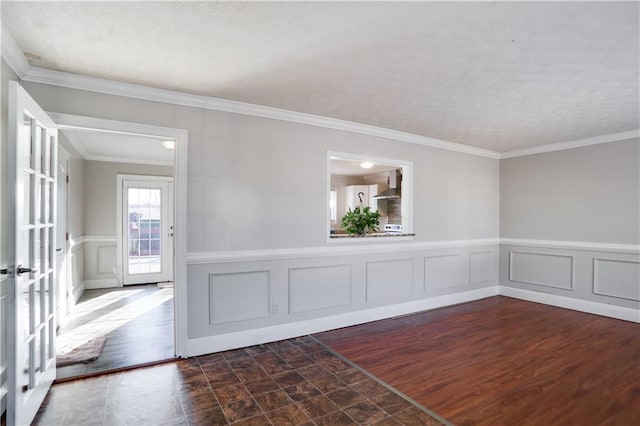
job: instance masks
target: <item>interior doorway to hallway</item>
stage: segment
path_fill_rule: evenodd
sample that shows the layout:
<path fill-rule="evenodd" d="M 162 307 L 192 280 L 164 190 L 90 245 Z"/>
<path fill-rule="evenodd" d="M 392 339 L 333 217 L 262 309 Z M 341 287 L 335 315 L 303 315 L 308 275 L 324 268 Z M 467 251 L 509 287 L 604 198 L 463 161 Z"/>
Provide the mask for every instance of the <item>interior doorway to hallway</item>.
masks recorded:
<path fill-rule="evenodd" d="M 173 223 L 174 202 L 174 153 L 172 139 L 155 135 L 127 134 L 84 128 L 61 128 L 59 134 L 60 145 L 65 156 L 68 181 L 60 190 L 66 193 L 60 198 L 65 200 L 62 224 L 66 229 L 60 233 L 66 238 L 60 241 L 59 306 L 62 313 L 58 329 L 57 380 L 175 358 L 174 260 Z"/>

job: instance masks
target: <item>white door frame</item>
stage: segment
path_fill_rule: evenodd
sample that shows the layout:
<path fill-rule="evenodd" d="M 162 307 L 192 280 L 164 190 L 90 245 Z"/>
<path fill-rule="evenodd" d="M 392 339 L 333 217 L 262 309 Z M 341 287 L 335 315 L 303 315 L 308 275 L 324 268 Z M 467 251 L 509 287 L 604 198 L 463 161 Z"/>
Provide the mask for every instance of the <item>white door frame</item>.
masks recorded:
<path fill-rule="evenodd" d="M 171 128 L 128 122 L 116 121 L 93 117 L 47 112 L 59 129 L 83 130 L 133 135 L 143 135 L 175 140 L 174 164 L 174 304 L 175 352 L 177 356 L 187 357 L 187 173 L 188 131 L 184 129 Z"/>
<path fill-rule="evenodd" d="M 126 248 L 125 241 L 126 237 L 124 230 L 124 212 L 127 206 L 123 205 L 123 182 L 128 181 L 153 182 L 163 182 L 169 184 L 169 191 L 171 190 L 174 177 L 164 176 L 117 174 L 116 201 L 116 220 L 117 232 L 116 236 L 118 279 L 121 286 L 125 285 L 124 281 L 126 268 L 125 256 Z M 172 281 L 173 275 L 173 239 L 171 238 L 167 247 L 163 243 L 161 252 L 163 268 L 168 268 L 168 275 L 172 278 L 167 281 Z M 168 199 L 161 201 L 168 205 L 173 211 L 172 198 L 170 194 Z M 168 217 L 164 218 L 172 225 L 173 219 L 171 212 L 168 212 Z M 171 233 L 170 229 L 167 229 L 164 233 Z M 168 235 L 163 235 L 163 239 L 168 237 Z M 171 250 L 166 253 L 164 253 L 167 249 Z"/>
<path fill-rule="evenodd" d="M 69 270 L 69 242 L 67 238 L 68 232 L 68 190 L 67 181 L 69 174 L 69 166 L 71 155 L 59 143 L 58 148 L 58 183 L 63 185 L 65 193 L 62 200 L 58 192 L 57 206 L 58 212 L 56 225 L 58 236 L 61 232 L 63 238 L 56 238 L 56 263 L 59 255 L 64 257 L 60 268 L 57 268 L 56 284 L 59 286 L 57 296 L 58 315 L 57 324 L 59 326 L 63 324 L 69 311 L 69 283 L 70 279 Z M 62 220 L 64 221 L 64 230 L 59 226 Z M 64 173 L 64 178 L 60 173 L 61 169 Z M 62 249 L 60 255 L 57 249 Z M 59 185 L 56 189 L 58 191 Z"/>

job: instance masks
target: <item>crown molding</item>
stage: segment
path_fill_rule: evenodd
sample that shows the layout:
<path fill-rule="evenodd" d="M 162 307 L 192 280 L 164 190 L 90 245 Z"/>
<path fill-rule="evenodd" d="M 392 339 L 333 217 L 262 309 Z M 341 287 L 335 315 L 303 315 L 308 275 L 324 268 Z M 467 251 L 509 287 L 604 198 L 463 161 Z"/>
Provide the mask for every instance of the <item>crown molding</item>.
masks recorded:
<path fill-rule="evenodd" d="M 640 129 L 636 129 L 617 133 L 509 151 L 503 153 L 462 144 L 349 121 L 247 103 L 156 88 L 134 84 L 52 70 L 31 66 L 9 34 L 7 43 L 11 44 L 5 56 L 5 29 L 3 29 L 3 56 L 21 78 L 25 81 L 99 93 L 178 105 L 246 115 L 326 128 L 388 139 L 496 159 L 504 159 L 569 149 L 592 145 L 619 141 L 640 136 Z"/>
<path fill-rule="evenodd" d="M 599 144 L 614 142 L 640 137 L 640 128 L 632 130 L 604 135 L 581 139 L 532 147 L 518 150 L 508 151 L 500 154 L 500 159 L 505 159 L 555 151 L 563 150 Z"/>
<path fill-rule="evenodd" d="M 281 109 L 222 99 L 185 93 L 133 84 L 45 69 L 33 66 L 22 78 L 26 81 L 100 93 L 179 105 L 247 115 L 327 128 L 383 138 L 497 159 L 501 156 L 498 152 L 451 142 L 378 127 L 310 114 L 290 111 Z"/>
<path fill-rule="evenodd" d="M 18 45 L 7 29 L 6 26 L 2 26 L 1 34 L 2 40 L 1 45 L 2 57 L 17 75 L 21 79 L 29 72 L 32 67 L 26 58 Z"/>

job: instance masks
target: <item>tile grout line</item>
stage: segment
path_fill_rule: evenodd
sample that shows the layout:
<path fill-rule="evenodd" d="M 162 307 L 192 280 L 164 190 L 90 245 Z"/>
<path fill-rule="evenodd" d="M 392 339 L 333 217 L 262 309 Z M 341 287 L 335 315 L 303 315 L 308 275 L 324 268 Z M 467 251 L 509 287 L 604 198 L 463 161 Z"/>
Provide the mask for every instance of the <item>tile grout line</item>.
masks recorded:
<path fill-rule="evenodd" d="M 358 403 L 353 404 L 346 407 L 340 406 L 327 396 L 334 391 L 326 392 L 320 389 L 308 378 L 301 374 L 305 381 L 309 383 L 319 392 L 319 396 L 324 396 L 336 406 L 338 410 L 332 412 L 316 418 L 315 419 L 310 417 L 313 424 L 317 424 L 316 420 L 322 419 L 334 413 L 339 412 L 344 414 L 356 424 L 361 425 L 353 416 L 346 411 L 349 408 L 358 404 Z M 377 406 L 383 412 L 391 417 L 394 416 L 375 404 L 371 399 L 352 388 L 350 384 L 345 383 L 347 388 L 361 396 L 366 400 Z M 341 380 L 337 372 L 326 370 L 328 374 L 325 376 L 316 378 L 332 377 L 336 379 Z M 293 404 L 306 413 L 306 411 L 301 405 L 303 401 L 314 398 L 315 397 L 310 397 L 302 401 L 293 401 Z M 288 365 L 290 365 L 286 359 L 282 358 L 281 354 L 276 350 L 269 351 L 275 355 Z M 304 355 L 313 361 L 314 364 L 319 364 L 321 368 L 324 368 L 319 361 L 305 353 Z M 277 383 L 280 389 L 286 393 L 285 387 Z M 292 366 L 293 370 L 299 374 L 298 369 Z M 298 346 L 292 345 L 293 348 Z M 278 373 L 279 374 L 283 374 L 286 372 Z M 324 345 L 320 346 L 324 348 Z"/>
<path fill-rule="evenodd" d="M 329 352 L 347 364 L 351 366 L 379 384 L 383 386 L 393 393 L 410 402 L 422 411 L 431 416 L 442 423 L 447 426 L 454 426 L 453 424 L 429 409 L 382 380 L 369 372 L 357 364 L 345 357 L 328 346 L 310 334 L 306 336 L 323 347 Z"/>
<path fill-rule="evenodd" d="M 255 398 L 252 392 L 250 392 L 246 386 L 244 381 L 240 378 L 236 372 L 234 367 L 230 363 L 228 359 L 222 353 L 222 358 L 226 363 L 226 365 L 230 368 L 232 372 L 239 381 L 239 384 L 243 386 L 247 391 L 251 397 L 252 400 L 260 410 L 262 414 L 258 414 L 255 416 L 241 419 L 234 422 L 230 422 L 226 415 L 222 404 L 220 404 L 220 401 L 214 391 L 214 395 L 218 401 L 228 424 L 232 425 L 231 424 L 246 420 L 263 415 L 267 418 L 270 423 L 272 423 L 271 421 Z M 253 356 L 245 351 L 245 353 L 253 359 Z M 268 374 L 264 369 L 265 374 Z M 228 386 L 234 386 L 233 384 Z"/>

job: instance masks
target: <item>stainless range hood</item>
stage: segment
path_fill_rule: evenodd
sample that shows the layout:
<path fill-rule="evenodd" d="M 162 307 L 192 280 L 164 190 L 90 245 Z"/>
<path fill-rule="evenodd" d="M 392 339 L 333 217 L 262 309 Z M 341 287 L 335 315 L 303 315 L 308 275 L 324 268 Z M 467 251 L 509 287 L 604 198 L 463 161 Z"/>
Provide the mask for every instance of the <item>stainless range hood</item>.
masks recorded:
<path fill-rule="evenodd" d="M 389 173 L 389 179 L 388 177 L 389 185 L 389 189 L 381 192 L 372 198 L 379 199 L 397 199 L 401 198 L 401 185 L 402 175 L 399 169 Z"/>

